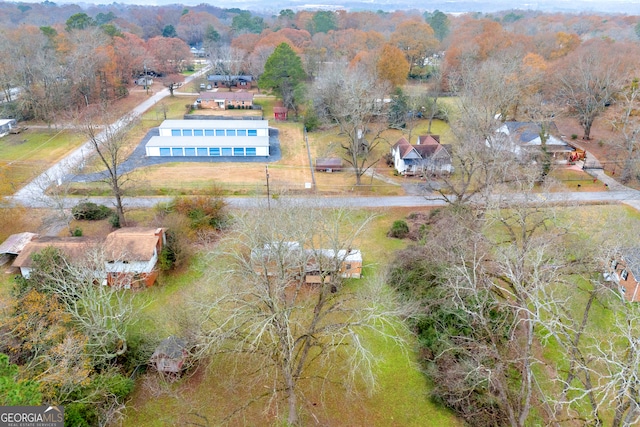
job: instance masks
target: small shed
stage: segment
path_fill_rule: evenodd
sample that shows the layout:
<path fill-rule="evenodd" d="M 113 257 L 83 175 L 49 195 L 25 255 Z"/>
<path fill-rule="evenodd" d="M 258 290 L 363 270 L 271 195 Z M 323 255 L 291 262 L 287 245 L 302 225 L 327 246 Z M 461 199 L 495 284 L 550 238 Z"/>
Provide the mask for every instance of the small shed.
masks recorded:
<path fill-rule="evenodd" d="M 287 119 L 287 115 L 288 109 L 285 107 L 279 106 L 277 106 L 273 108 L 275 120 L 280 121 L 286 121 Z"/>
<path fill-rule="evenodd" d="M 174 336 L 170 336 L 161 342 L 151 357 L 150 362 L 156 369 L 160 373 L 176 376 L 178 376 L 182 370 L 188 355 L 186 348 L 186 342 L 184 339 Z"/>
<path fill-rule="evenodd" d="M 339 171 L 343 170 L 343 162 L 341 158 L 333 157 L 326 158 L 317 158 L 315 167 L 316 171 L 332 172 Z"/>

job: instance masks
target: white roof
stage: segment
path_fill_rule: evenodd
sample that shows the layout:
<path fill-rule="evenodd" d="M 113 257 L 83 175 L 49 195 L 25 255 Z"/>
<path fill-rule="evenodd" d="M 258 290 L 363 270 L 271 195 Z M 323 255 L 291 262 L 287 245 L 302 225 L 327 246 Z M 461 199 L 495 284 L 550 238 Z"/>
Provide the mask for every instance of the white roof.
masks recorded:
<path fill-rule="evenodd" d="M 268 129 L 268 120 L 166 120 L 158 127 L 163 128 L 176 129 L 180 128 L 193 129 Z"/>
<path fill-rule="evenodd" d="M 155 136 L 150 138 L 145 147 L 180 147 L 193 148 L 216 147 L 269 147 L 269 137 L 265 136 L 262 137 L 258 136 L 243 137 L 233 136 L 220 136 L 216 137 L 206 136 Z"/>
<path fill-rule="evenodd" d="M 338 250 L 337 257 L 334 249 L 322 249 L 317 252 L 329 258 L 337 258 L 338 260 L 342 260 L 346 262 L 362 262 L 362 255 L 360 250 L 355 249 L 357 250 L 351 249 L 347 254 L 347 250 L 341 249 L 343 250 Z"/>
<path fill-rule="evenodd" d="M 16 120 L 14 119 L 0 119 L 0 126 L 2 126 L 8 124 L 15 124 L 16 122 Z"/>

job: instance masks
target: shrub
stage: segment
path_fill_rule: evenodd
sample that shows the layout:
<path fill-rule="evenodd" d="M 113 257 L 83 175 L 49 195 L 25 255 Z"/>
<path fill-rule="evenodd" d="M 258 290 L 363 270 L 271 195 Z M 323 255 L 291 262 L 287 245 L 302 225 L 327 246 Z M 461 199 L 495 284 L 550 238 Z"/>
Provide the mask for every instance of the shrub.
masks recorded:
<path fill-rule="evenodd" d="M 576 134 L 572 134 L 571 137 L 572 140 L 576 140 L 578 137 L 578 135 Z"/>
<path fill-rule="evenodd" d="M 174 205 L 177 212 L 187 216 L 191 221 L 191 228 L 196 229 L 209 228 L 218 229 L 222 229 L 226 217 L 224 211 L 226 204 L 222 198 L 218 196 L 211 197 L 200 196 L 196 197 L 188 197 L 175 199 Z"/>
<path fill-rule="evenodd" d="M 72 214 L 75 220 L 101 220 L 106 218 L 113 212 L 109 208 L 103 205 L 98 205 L 92 202 L 82 202 L 72 208 Z"/>
<path fill-rule="evenodd" d="M 309 132 L 315 131 L 320 125 L 320 120 L 317 115 L 313 109 L 309 109 L 305 114 L 303 119 L 303 123 L 305 128 Z"/>
<path fill-rule="evenodd" d="M 395 220 L 388 234 L 389 237 L 397 238 L 402 239 L 407 236 L 409 232 L 409 228 L 407 222 L 403 220 Z"/>
<path fill-rule="evenodd" d="M 81 228 L 77 227 L 72 231 L 72 236 L 75 237 L 81 237 L 83 234 L 83 232 Z"/>
<path fill-rule="evenodd" d="M 119 216 L 115 213 L 113 213 L 109 218 L 109 222 L 113 228 L 119 228 L 121 227 L 120 220 Z"/>

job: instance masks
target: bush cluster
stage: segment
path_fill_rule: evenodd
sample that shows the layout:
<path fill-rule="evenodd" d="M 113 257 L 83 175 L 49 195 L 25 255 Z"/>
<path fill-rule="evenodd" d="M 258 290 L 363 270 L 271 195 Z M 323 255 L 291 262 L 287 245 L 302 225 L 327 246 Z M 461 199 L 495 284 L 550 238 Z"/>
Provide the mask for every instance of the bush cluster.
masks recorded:
<path fill-rule="evenodd" d="M 112 213 L 111 209 L 103 205 L 99 205 L 95 203 L 91 202 L 82 202 L 72 208 L 72 214 L 75 220 L 101 220 L 109 217 Z"/>

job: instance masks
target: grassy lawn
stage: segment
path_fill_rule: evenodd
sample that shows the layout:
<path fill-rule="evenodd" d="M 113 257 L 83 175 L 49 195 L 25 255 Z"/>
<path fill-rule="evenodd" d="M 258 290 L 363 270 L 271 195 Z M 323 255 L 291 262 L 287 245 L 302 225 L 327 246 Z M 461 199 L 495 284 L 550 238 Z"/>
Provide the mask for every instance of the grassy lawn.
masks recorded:
<path fill-rule="evenodd" d="M 0 196 L 11 194 L 76 148 L 87 139 L 82 135 L 71 130 L 39 129 L 32 128 L 17 134 L 10 134 L 0 139 Z"/>
<path fill-rule="evenodd" d="M 606 191 L 607 189 L 602 182 L 596 180 L 589 174 L 583 171 L 565 167 L 559 167 L 552 170 L 549 176 L 557 180 L 563 186 L 557 190 L 560 191 Z"/>
<path fill-rule="evenodd" d="M 428 397 L 429 387 L 418 367 L 413 337 L 407 334 L 405 344 L 396 344 L 378 336 L 366 335 L 368 346 L 378 359 L 375 369 L 378 382 L 371 395 L 363 391 L 349 393 L 340 381 L 305 385 L 305 396 L 301 405 L 304 418 L 309 425 L 319 421 L 322 425 L 370 425 L 413 426 L 425 425 L 425 419 L 433 422 L 428 425 L 457 426 L 462 424 L 446 410 L 431 402 Z M 152 373 L 144 374 L 137 382 L 136 389 L 128 406 L 124 426 L 141 426 L 185 425 L 198 420 L 197 414 L 206 416 L 212 425 L 280 425 L 284 408 L 275 403 L 266 412 L 264 399 L 242 410 L 225 421 L 232 411 L 269 385 L 261 382 L 255 383 L 247 378 L 230 375 L 237 363 L 247 366 L 253 366 L 251 355 L 220 358 L 206 368 L 202 367 L 191 375 L 173 384 L 159 384 Z M 210 287 L 227 285 L 208 283 L 208 270 L 218 268 L 206 257 L 197 255 L 187 270 L 162 277 L 160 285 L 140 294 L 140 301 L 145 304 L 145 319 L 137 325 L 152 334 L 165 336 L 173 331 L 175 320 L 174 314 L 179 313 L 185 302 L 199 286 Z M 391 251 L 405 246 L 408 242 L 384 237 L 392 222 L 409 214 L 411 209 L 389 209 L 380 211 L 359 211 L 357 215 L 377 214 L 366 234 L 357 242 L 365 254 L 365 275 L 370 276 L 384 269 Z M 356 286 L 363 282 L 351 281 Z"/>

